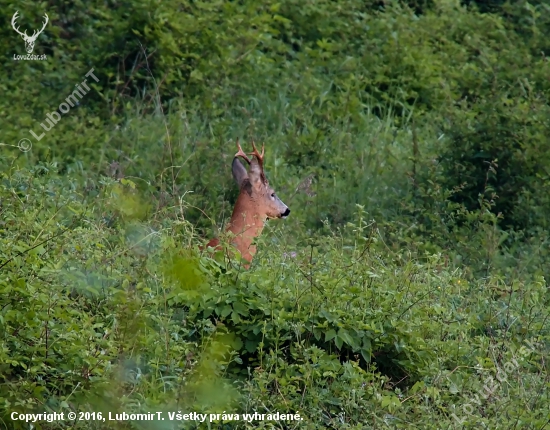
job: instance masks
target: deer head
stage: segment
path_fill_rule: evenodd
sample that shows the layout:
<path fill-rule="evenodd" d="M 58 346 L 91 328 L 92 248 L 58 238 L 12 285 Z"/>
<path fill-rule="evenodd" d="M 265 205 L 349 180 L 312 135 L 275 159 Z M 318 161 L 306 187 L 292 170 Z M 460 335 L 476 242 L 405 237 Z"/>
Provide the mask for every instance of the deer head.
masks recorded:
<path fill-rule="evenodd" d="M 253 141 L 253 152 L 249 154 L 251 158 L 243 151 L 237 140 L 238 151 L 235 155 L 232 164 L 232 170 L 233 176 L 240 190 L 227 230 L 233 234 L 233 244 L 240 252 L 242 257 L 250 263 L 256 251 L 256 246 L 252 244 L 254 238 L 260 235 L 267 220 L 277 218 L 285 218 L 290 214 L 290 210 L 279 198 L 270 186 L 263 169 L 264 157 L 264 145 L 260 154 Z M 217 247 L 220 242 L 214 238 L 207 246 Z M 249 172 L 239 160 L 240 156 L 249 166 Z"/>
<path fill-rule="evenodd" d="M 22 37 L 25 42 L 25 49 L 30 55 L 33 51 L 35 42 L 37 38 L 43 31 L 47 24 L 49 20 L 47 13 L 44 16 L 45 20 L 42 27 L 38 32 L 35 29 L 30 37 L 26 33 L 26 29 L 23 34 L 16 25 L 16 21 L 18 17 L 18 11 L 16 11 L 13 16 L 11 22 L 12 26 L 17 33 Z"/>

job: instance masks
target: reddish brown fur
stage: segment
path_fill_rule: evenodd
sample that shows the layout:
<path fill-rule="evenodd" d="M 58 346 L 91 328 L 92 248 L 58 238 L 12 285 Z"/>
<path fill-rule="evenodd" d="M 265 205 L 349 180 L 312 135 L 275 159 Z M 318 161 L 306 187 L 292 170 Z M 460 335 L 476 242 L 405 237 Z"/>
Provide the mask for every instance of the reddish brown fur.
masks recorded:
<path fill-rule="evenodd" d="M 232 237 L 232 243 L 246 261 L 251 262 L 256 252 L 256 246 L 251 244 L 255 238 L 260 235 L 267 219 L 272 218 L 282 218 L 288 216 L 290 210 L 276 195 L 266 179 L 263 169 L 263 162 L 264 148 L 260 154 L 252 142 L 254 151 L 250 155 L 254 156 L 252 160 L 248 158 L 237 140 L 238 151 L 235 155 L 232 167 L 234 177 L 240 187 L 240 193 L 235 204 L 231 219 L 227 226 L 226 231 L 230 232 Z M 221 250 L 220 240 L 214 237 L 206 246 Z M 242 158 L 250 165 L 250 173 L 246 170 L 238 160 L 238 156 Z M 249 264 L 244 265 L 248 268 Z"/>

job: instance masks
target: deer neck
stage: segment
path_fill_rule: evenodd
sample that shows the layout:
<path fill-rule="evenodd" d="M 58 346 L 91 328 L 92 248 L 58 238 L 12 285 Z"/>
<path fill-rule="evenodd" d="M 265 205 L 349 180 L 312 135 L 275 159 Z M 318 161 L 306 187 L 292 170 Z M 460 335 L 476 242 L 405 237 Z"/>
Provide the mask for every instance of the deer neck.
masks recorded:
<path fill-rule="evenodd" d="M 253 240 L 262 233 L 265 222 L 265 217 L 261 216 L 257 211 L 249 209 L 254 205 L 252 201 L 248 199 L 242 199 L 240 195 L 237 201 L 229 224 L 227 230 L 232 232 L 235 236 L 233 240 L 234 245 L 240 252 L 243 258 L 250 262 L 256 252 L 256 246 L 252 244 Z"/>

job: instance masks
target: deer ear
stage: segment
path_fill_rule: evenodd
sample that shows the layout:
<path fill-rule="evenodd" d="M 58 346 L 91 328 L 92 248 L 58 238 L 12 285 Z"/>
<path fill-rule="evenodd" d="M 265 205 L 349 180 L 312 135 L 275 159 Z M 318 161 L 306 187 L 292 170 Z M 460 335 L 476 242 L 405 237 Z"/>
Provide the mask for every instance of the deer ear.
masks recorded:
<path fill-rule="evenodd" d="M 262 168 L 256 158 L 254 157 L 250 164 L 250 172 L 249 177 L 251 182 L 255 187 L 259 187 L 263 182 L 263 172 Z"/>
<path fill-rule="evenodd" d="M 246 169 L 245 168 L 238 159 L 239 158 L 235 157 L 232 164 L 232 172 L 233 176 L 239 187 L 240 188 L 245 180 L 248 178 L 248 174 Z"/>

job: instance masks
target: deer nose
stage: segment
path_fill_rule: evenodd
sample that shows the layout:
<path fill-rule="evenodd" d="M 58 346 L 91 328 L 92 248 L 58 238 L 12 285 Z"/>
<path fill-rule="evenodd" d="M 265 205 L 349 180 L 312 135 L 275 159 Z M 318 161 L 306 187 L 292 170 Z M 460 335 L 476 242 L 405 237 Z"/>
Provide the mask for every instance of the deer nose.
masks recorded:
<path fill-rule="evenodd" d="M 282 218 L 286 218 L 290 213 L 290 209 L 288 207 L 285 212 L 282 214 Z"/>

